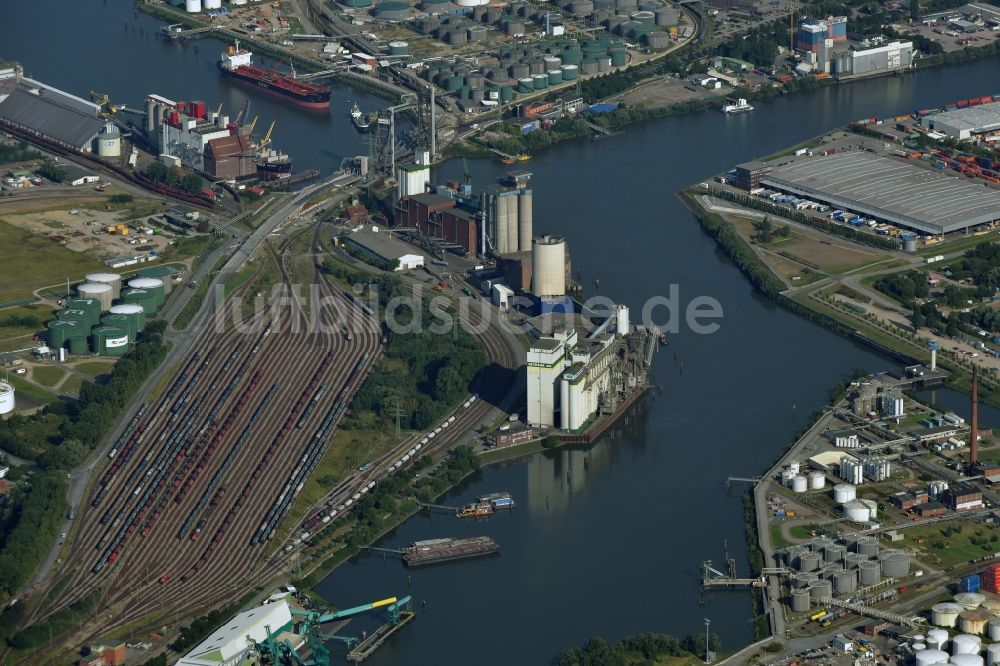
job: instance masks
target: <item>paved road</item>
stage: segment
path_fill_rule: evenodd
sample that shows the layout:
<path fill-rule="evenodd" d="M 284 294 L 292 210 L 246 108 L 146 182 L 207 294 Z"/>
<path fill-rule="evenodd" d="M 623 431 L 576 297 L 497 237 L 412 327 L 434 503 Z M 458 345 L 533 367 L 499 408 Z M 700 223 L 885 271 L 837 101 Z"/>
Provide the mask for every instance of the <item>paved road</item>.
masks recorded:
<path fill-rule="evenodd" d="M 76 512 L 93 480 L 95 468 L 99 468 L 114 442 L 120 437 L 135 411 L 173 370 L 175 363 L 185 355 L 207 322 L 211 321 L 217 305 L 217 298 L 223 290 L 217 288 L 251 256 L 272 231 L 285 222 L 310 198 L 329 184 L 334 179 L 331 177 L 302 189 L 276 208 L 257 228 L 244 239 L 210 284 L 201 308 L 185 331 L 173 332 L 168 327 L 167 338 L 172 346 L 164 361 L 150 377 L 123 412 L 123 417 L 104 441 L 104 445 L 97 448 L 86 461 L 71 474 L 67 500 L 70 512 Z M 46 578 L 60 555 L 63 539 L 59 538 L 53 545 L 25 589 L 29 590 Z M 160 315 L 171 321 L 194 294 L 194 289 L 182 289 L 179 294 L 175 289 L 174 296 Z M 195 270 L 192 277 L 198 280 L 208 274 L 218 261 L 233 245 L 228 241 L 207 257 Z M 60 531 L 68 533 L 73 525 L 66 514 Z"/>

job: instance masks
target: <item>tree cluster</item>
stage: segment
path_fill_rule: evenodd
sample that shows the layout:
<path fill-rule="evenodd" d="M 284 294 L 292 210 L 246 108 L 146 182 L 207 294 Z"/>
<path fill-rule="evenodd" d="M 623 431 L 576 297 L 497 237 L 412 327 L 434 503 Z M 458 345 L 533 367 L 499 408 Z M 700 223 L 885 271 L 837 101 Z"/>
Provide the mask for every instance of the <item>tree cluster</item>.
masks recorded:
<path fill-rule="evenodd" d="M 37 564 L 44 556 L 57 535 L 65 509 L 66 478 L 62 472 L 42 472 L 34 475 L 29 483 L 17 485 L 9 500 L 0 511 L 0 587 L 5 595 L 14 594 L 28 579 Z"/>
<path fill-rule="evenodd" d="M 688 636 L 679 641 L 671 635 L 653 633 L 645 633 L 626 637 L 618 643 L 609 644 L 599 637 L 592 638 L 582 647 L 574 647 L 561 656 L 558 662 L 558 666 L 629 666 L 633 664 L 648 664 L 657 663 L 666 658 L 692 655 L 703 658 L 705 653 L 705 636 L 700 634 Z M 711 634 L 709 638 L 709 648 L 714 651 L 720 650 L 720 643 L 717 635 Z"/>
<path fill-rule="evenodd" d="M 44 163 L 38 167 L 36 171 L 38 175 L 54 182 L 61 183 L 66 179 L 68 174 L 66 168 L 49 163 Z"/>
<path fill-rule="evenodd" d="M 0 164 L 8 164 L 28 161 L 42 158 L 42 154 L 39 152 L 30 148 L 27 143 L 20 141 L 15 144 L 0 144 Z"/>
<path fill-rule="evenodd" d="M 907 305 L 917 298 L 928 298 L 930 291 L 926 275 L 917 271 L 898 272 L 885 275 L 873 284 L 876 289 L 892 296 Z"/>
<path fill-rule="evenodd" d="M 153 162 L 144 168 L 143 172 L 146 176 L 155 181 L 193 193 L 198 192 L 203 188 L 203 181 L 198 175 L 192 172 L 183 173 L 176 169 L 168 167 L 160 162 Z"/>

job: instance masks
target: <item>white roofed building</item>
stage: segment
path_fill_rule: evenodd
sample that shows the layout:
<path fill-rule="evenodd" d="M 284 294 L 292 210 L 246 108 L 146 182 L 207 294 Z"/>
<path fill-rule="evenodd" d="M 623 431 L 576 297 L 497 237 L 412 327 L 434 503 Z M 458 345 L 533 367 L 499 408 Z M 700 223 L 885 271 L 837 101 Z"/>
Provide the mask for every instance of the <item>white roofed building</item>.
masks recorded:
<path fill-rule="evenodd" d="M 290 609 L 285 599 L 277 602 L 266 604 L 238 614 L 214 631 L 211 635 L 176 662 L 177 666 L 235 666 L 242 663 L 249 655 L 251 648 L 248 638 L 258 642 L 267 638 L 267 626 L 272 634 L 276 634 L 293 620 Z"/>

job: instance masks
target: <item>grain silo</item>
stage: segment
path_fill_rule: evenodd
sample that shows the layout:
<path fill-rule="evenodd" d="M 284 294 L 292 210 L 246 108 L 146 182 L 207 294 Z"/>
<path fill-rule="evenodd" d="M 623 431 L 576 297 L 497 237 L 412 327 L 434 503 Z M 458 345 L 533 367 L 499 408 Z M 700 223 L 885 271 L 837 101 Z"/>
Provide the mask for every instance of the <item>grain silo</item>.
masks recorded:
<path fill-rule="evenodd" d="M 560 297 L 566 294 L 566 278 L 565 274 L 566 258 L 566 244 L 563 236 L 544 235 L 533 239 L 532 250 L 532 293 L 539 297 Z"/>
<path fill-rule="evenodd" d="M 113 299 L 113 289 L 111 285 L 104 283 L 87 282 L 77 286 L 77 291 L 80 297 L 84 299 L 94 299 L 100 302 L 102 311 L 107 311 L 111 306 Z"/>

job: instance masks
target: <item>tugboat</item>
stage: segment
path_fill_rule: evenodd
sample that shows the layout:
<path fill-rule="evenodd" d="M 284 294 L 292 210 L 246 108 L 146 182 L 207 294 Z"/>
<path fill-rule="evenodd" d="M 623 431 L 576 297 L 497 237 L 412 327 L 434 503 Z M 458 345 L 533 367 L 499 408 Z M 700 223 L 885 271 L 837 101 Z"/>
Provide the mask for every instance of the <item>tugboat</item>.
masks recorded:
<path fill-rule="evenodd" d="M 350 115 L 353 123 L 357 130 L 361 132 L 367 132 L 370 127 L 370 122 L 366 115 L 361 111 L 356 103 L 353 103 Z"/>
<path fill-rule="evenodd" d="M 746 99 L 740 98 L 734 103 L 729 103 L 723 106 L 721 110 L 725 113 L 730 114 L 735 114 L 749 112 L 754 110 L 754 107 L 748 103 Z"/>

